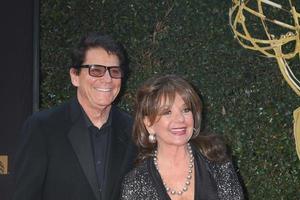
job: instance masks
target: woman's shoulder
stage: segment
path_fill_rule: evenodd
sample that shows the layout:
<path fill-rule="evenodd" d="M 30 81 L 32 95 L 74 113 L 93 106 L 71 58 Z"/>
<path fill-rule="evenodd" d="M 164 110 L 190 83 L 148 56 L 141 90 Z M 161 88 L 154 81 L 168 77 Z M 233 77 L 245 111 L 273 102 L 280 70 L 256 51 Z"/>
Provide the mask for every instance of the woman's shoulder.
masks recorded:
<path fill-rule="evenodd" d="M 218 195 L 221 199 L 225 199 L 240 200 L 244 199 L 243 190 L 240 183 L 238 176 L 237 171 L 233 165 L 231 159 L 226 159 L 225 161 L 219 162 L 214 161 L 210 160 L 206 157 L 201 152 L 200 150 L 196 150 L 196 155 L 204 162 L 206 166 L 206 169 L 209 171 L 213 178 L 217 186 L 218 194 Z"/>
<path fill-rule="evenodd" d="M 125 176 L 123 180 L 121 191 L 121 200 L 137 200 L 141 199 L 148 200 L 152 200 L 159 199 L 152 178 L 149 168 L 149 160 L 145 160 L 138 165 L 134 168 L 127 174 Z"/>
<path fill-rule="evenodd" d="M 140 163 L 136 166 L 128 173 L 125 175 L 124 182 L 130 182 L 142 179 L 148 178 L 149 176 L 149 170 L 147 168 L 147 160 L 144 161 Z"/>
<path fill-rule="evenodd" d="M 193 149 L 194 153 L 197 157 L 198 162 L 205 163 L 206 167 L 211 173 L 218 174 L 227 173 L 233 171 L 234 169 L 231 158 L 227 155 L 223 155 L 222 158 L 223 159 L 211 159 L 201 148 L 197 146 L 193 146 Z"/>

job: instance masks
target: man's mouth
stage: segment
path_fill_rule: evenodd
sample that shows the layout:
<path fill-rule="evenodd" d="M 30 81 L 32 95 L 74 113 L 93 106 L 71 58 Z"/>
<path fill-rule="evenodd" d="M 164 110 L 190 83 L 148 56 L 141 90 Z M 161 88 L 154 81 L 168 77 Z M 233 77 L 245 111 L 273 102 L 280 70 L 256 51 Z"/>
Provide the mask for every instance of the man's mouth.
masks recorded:
<path fill-rule="evenodd" d="M 103 92 L 109 92 L 113 89 L 109 88 L 94 88 L 98 91 Z"/>

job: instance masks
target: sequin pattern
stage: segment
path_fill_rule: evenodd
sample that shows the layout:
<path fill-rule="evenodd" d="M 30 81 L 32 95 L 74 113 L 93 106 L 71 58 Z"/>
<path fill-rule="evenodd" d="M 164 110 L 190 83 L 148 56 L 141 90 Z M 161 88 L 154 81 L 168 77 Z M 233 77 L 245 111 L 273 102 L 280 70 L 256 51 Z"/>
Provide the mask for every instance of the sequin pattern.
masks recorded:
<path fill-rule="evenodd" d="M 211 162 L 207 160 L 209 168 L 208 170 L 210 171 L 214 178 L 217 184 L 218 196 L 220 200 L 243 200 L 244 198 L 242 189 L 237 177 L 237 175 L 235 171 L 231 162 L 227 162 L 223 164 L 218 164 Z"/>
<path fill-rule="evenodd" d="M 146 161 L 134 169 L 126 175 L 124 180 L 122 184 L 121 199 L 124 200 L 162 200 L 157 192 L 153 181 L 148 170 Z M 207 169 L 210 172 L 216 183 L 219 200 L 243 200 L 244 198 L 242 189 L 237 177 L 236 173 L 231 162 L 227 162 L 222 164 L 215 163 L 208 160 L 204 159 L 206 163 Z M 198 156 L 204 156 L 199 153 L 198 151 Z"/>
<path fill-rule="evenodd" d="M 143 162 L 142 164 L 137 167 L 127 174 L 122 184 L 122 186 L 121 193 L 122 191 L 121 198 L 123 200 L 160 200 L 160 199 L 156 190 L 153 182 L 151 179 L 149 171 L 148 171 L 146 162 Z"/>

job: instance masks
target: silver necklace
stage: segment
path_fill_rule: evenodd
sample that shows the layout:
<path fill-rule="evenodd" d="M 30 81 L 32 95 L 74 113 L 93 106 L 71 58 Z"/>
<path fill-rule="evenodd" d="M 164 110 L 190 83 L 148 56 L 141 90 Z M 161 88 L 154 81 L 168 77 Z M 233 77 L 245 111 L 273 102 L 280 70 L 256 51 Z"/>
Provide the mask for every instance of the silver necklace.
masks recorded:
<path fill-rule="evenodd" d="M 189 185 L 190 187 L 191 182 L 193 169 L 194 163 L 194 158 L 190 144 L 188 143 L 187 147 L 189 155 L 189 161 L 188 174 L 186 178 L 186 180 L 182 189 L 178 191 L 174 190 L 167 186 L 167 185 L 163 179 L 162 177 L 161 177 L 163 181 L 164 186 L 167 192 L 171 194 L 172 195 L 181 195 L 188 190 Z M 158 172 L 159 172 L 158 164 L 157 159 L 157 150 L 155 150 L 153 160 L 154 160 L 154 164 Z"/>

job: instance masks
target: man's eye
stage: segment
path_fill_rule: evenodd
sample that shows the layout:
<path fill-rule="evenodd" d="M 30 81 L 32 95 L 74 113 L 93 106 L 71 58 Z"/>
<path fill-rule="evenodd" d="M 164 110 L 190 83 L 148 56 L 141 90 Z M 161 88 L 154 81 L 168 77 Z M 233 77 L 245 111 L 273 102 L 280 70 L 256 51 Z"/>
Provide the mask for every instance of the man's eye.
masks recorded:
<path fill-rule="evenodd" d="M 97 68 L 91 68 L 90 71 L 95 74 L 103 74 L 105 71 L 105 69 Z"/>
<path fill-rule="evenodd" d="M 115 74 L 117 74 L 121 73 L 121 70 L 119 69 L 111 69 L 111 72 Z"/>

